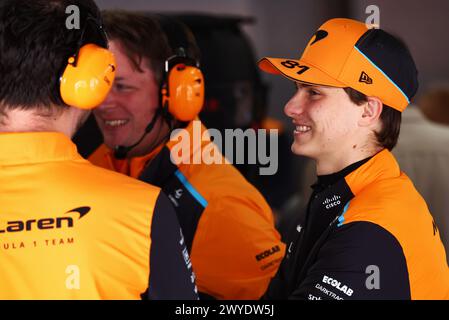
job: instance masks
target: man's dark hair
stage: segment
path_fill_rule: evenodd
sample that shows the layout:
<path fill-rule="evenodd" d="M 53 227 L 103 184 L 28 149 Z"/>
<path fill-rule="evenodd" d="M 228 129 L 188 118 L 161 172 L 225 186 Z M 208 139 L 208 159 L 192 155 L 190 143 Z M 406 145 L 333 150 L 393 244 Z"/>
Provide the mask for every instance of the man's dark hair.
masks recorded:
<path fill-rule="evenodd" d="M 375 135 L 378 145 L 387 149 L 391 151 L 395 147 L 397 143 L 400 132 L 401 118 L 401 112 L 388 106 L 384 104 L 380 117 L 382 127 L 380 131 L 375 133 Z M 364 94 L 350 87 L 343 88 L 353 103 L 360 105 L 367 102 L 367 96 Z"/>
<path fill-rule="evenodd" d="M 86 17 L 91 16 L 100 20 L 100 13 L 98 8 L 92 0 L 3 0 L 0 9 L 0 115 L 5 114 L 7 108 L 18 108 L 25 109 L 36 108 L 41 110 L 44 114 L 53 112 L 56 105 L 60 110 L 66 107 L 60 96 L 59 89 L 59 79 L 67 63 L 68 58 L 76 52 Z M 66 20 L 71 16 L 66 12 L 66 8 L 71 5 L 76 5 L 80 11 L 80 29 L 67 29 Z M 83 42 L 93 42 L 95 30 L 87 27 Z"/>
<path fill-rule="evenodd" d="M 172 36 L 167 34 L 162 24 L 178 24 L 177 31 L 183 32 L 177 36 L 184 38 L 187 43 L 186 53 L 188 57 L 198 60 L 199 56 L 199 50 L 193 35 L 189 29 L 183 24 L 175 19 L 162 16 L 117 10 L 108 10 L 102 12 L 106 31 L 110 40 L 116 40 L 121 44 L 122 48 L 136 70 L 142 72 L 139 66 L 143 59 L 147 59 L 149 63 L 148 67 L 154 72 L 158 85 L 161 85 L 165 60 L 174 54 L 172 46 L 173 41 Z"/>

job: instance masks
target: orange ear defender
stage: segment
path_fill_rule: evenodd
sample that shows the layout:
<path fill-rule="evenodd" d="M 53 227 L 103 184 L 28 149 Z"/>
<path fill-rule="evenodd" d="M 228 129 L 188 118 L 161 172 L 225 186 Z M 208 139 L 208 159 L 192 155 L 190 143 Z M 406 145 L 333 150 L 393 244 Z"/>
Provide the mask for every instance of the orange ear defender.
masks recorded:
<path fill-rule="evenodd" d="M 162 97 L 162 104 L 164 107 L 168 107 L 168 111 L 178 120 L 187 122 L 195 119 L 201 110 L 204 103 L 204 77 L 200 69 L 195 66 L 187 65 L 183 63 L 178 63 L 168 71 L 167 80 L 161 91 Z"/>
<path fill-rule="evenodd" d="M 60 78 L 60 96 L 65 104 L 82 109 L 91 109 L 96 107 L 104 101 L 108 94 L 113 84 L 115 77 L 116 64 L 114 56 L 108 49 L 108 42 L 106 34 L 103 29 L 101 18 L 93 16 L 87 12 L 87 17 L 83 24 L 84 25 L 80 35 L 75 53 L 68 59 L 68 63 L 63 72 Z M 90 36 L 90 41 L 85 41 L 84 37 L 89 26 Z M 95 35 L 95 39 L 91 37 Z"/>
<path fill-rule="evenodd" d="M 188 55 L 195 51 L 192 47 L 193 36 L 188 28 L 178 20 L 162 15 L 152 15 L 158 22 L 167 40 L 169 46 L 172 50 L 174 54 L 166 59 L 164 77 L 161 86 L 161 103 L 163 108 L 172 116 L 177 120 L 184 122 L 192 121 L 198 116 L 203 106 L 205 98 L 204 78 L 197 59 Z"/>
<path fill-rule="evenodd" d="M 116 62 L 113 54 L 108 50 L 94 44 L 87 44 L 81 47 L 77 55 L 69 58 L 68 63 L 60 79 L 60 94 L 64 102 L 68 105 L 84 109 L 91 109 L 96 107 L 104 101 L 112 86 L 115 76 Z"/>

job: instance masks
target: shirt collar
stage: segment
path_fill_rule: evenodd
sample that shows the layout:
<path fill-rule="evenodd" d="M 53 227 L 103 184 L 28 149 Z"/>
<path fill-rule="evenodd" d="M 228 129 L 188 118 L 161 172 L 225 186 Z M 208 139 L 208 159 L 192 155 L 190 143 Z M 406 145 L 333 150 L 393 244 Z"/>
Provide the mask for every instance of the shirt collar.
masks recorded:
<path fill-rule="evenodd" d="M 397 177 L 401 174 L 399 165 L 391 152 L 386 149 L 384 149 L 372 157 L 370 157 L 352 164 L 340 171 L 329 175 L 318 176 L 318 180 L 315 184 L 311 186 L 314 190 L 314 192 L 319 192 L 327 187 L 335 184 L 343 178 L 346 182 L 354 195 L 358 193 L 366 186 L 377 180 L 380 180 L 388 178 Z"/>
<path fill-rule="evenodd" d="M 399 177 L 401 174 L 400 168 L 392 153 L 387 149 L 383 149 L 368 161 L 345 177 L 346 182 L 350 188 L 352 192 L 356 195 L 366 186 L 376 181 Z"/>
<path fill-rule="evenodd" d="M 17 165 L 31 163 L 72 160 L 78 160 L 83 158 L 78 154 L 76 146 L 67 136 L 62 133 L 56 132 L 26 132 L 22 133 L 0 133 L 0 158 L 0 165 Z"/>
<path fill-rule="evenodd" d="M 355 170 L 371 159 L 371 157 L 364 159 L 354 163 L 335 173 L 324 175 L 319 175 L 317 178 L 317 182 L 313 185 L 312 186 L 313 189 L 322 189 L 336 183 Z"/>

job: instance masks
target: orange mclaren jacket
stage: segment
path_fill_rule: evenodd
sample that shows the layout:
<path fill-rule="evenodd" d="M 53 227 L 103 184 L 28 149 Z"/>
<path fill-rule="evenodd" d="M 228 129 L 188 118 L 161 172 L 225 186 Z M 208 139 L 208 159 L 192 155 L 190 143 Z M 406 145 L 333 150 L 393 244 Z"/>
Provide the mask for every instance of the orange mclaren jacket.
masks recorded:
<path fill-rule="evenodd" d="M 215 145 L 207 139 L 197 145 L 191 140 L 197 134 L 191 121 L 185 130 L 150 154 L 143 157 L 123 160 L 115 159 L 110 149 L 103 145 L 88 159 L 94 164 L 126 174 L 161 187 L 174 205 L 189 249 L 200 297 L 211 297 L 219 299 L 259 299 L 265 292 L 272 277 L 276 272 L 284 254 L 285 246 L 274 226 L 272 211 L 262 196 L 231 164 L 227 163 Z M 223 164 L 193 164 L 195 158 L 208 147 L 212 148 L 214 154 L 223 160 Z M 180 142 L 191 152 L 184 155 L 186 161 L 176 166 L 170 159 L 171 153 L 179 153 Z M 198 123 L 196 128 L 200 128 L 200 135 L 207 129 Z M 190 138 L 185 139 L 185 132 Z"/>
<path fill-rule="evenodd" d="M 187 247 L 180 245 L 182 237 L 176 215 L 170 202 L 158 188 L 92 165 L 78 154 L 75 145 L 64 134 L 52 132 L 36 133 L 0 133 L 0 207 L 0 299 L 138 299 L 142 298 L 165 299 L 197 299 L 188 260 Z"/>
<path fill-rule="evenodd" d="M 340 300 L 353 299 L 449 299 L 449 270 L 446 261 L 446 255 L 439 233 L 425 202 L 415 189 L 411 181 L 400 169 L 392 154 L 387 150 L 383 150 L 370 159 L 365 159 L 346 168 L 340 173 L 320 177 L 310 200 L 306 217 L 299 219 L 291 233 L 288 252 L 265 297 L 269 299 L 307 299 L 311 300 L 332 299 Z"/>

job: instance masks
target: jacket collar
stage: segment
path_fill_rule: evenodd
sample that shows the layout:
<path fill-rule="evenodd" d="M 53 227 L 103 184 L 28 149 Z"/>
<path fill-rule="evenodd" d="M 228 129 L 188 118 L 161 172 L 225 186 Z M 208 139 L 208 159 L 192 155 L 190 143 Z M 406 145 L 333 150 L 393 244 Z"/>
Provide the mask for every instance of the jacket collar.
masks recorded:
<path fill-rule="evenodd" d="M 3 165 L 16 165 L 32 163 L 73 160 L 79 160 L 83 159 L 78 153 L 75 145 L 67 136 L 62 133 L 56 132 L 25 132 L 23 133 L 0 133 L 0 140 L 0 164 Z"/>
<path fill-rule="evenodd" d="M 364 164 L 354 171 L 349 174 L 345 177 L 346 182 L 350 188 L 354 195 L 356 195 L 365 187 L 373 183 L 373 182 L 392 178 L 399 177 L 401 173 L 400 168 L 396 160 L 390 151 L 383 149 Z"/>

